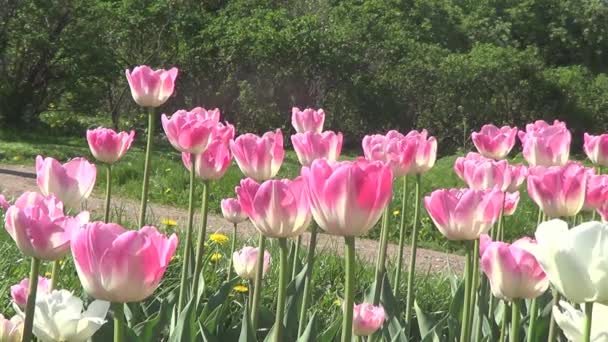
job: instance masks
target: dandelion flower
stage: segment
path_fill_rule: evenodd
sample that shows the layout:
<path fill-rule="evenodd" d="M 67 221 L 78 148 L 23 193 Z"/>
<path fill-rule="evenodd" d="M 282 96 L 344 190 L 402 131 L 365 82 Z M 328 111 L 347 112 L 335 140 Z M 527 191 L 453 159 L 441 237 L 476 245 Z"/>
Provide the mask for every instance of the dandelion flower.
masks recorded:
<path fill-rule="evenodd" d="M 160 221 L 163 225 L 171 227 L 177 226 L 177 221 L 173 219 L 168 218 L 164 218 Z"/>
<path fill-rule="evenodd" d="M 242 293 L 248 292 L 248 287 L 244 285 L 237 285 L 233 287 L 234 291 Z"/>
<path fill-rule="evenodd" d="M 212 254 L 210 259 L 212 262 L 216 262 L 220 260 L 221 258 L 222 260 L 223 255 L 221 253 L 217 253 L 217 252 Z"/>
<path fill-rule="evenodd" d="M 400 213 L 400 211 L 398 210 L 394 210 L 393 213 L 394 216 L 398 216 Z"/>
<path fill-rule="evenodd" d="M 228 236 L 225 235 L 220 233 L 214 233 L 209 236 L 209 240 L 218 244 L 222 245 L 228 242 L 229 240 Z"/>

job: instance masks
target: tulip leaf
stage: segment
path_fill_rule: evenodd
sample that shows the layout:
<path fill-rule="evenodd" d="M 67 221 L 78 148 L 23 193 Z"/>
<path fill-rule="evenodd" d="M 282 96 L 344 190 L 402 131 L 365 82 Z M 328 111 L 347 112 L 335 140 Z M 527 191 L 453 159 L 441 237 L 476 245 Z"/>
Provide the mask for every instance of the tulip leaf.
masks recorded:
<path fill-rule="evenodd" d="M 161 333 L 169 319 L 169 311 L 167 307 L 168 305 L 166 301 L 161 301 L 160 307 L 157 314 L 147 320 L 136 325 L 133 329 L 136 334 L 144 341 L 152 341 L 159 340 L 160 333 Z"/>
<path fill-rule="evenodd" d="M 316 317 L 316 313 L 315 311 L 310 319 L 308 324 L 306 328 L 300 337 L 298 338 L 297 342 L 314 342 L 318 339 L 316 339 L 317 321 Z"/>
<path fill-rule="evenodd" d="M 235 284 L 240 280 L 237 276 L 229 281 L 225 282 L 217 291 L 217 292 L 210 296 L 207 302 L 201 312 L 199 316 L 199 320 L 206 321 L 207 317 L 219 306 L 226 302 L 226 299 L 232 290 Z"/>
<path fill-rule="evenodd" d="M 330 324 L 326 330 L 322 333 L 321 334 L 318 339 L 319 342 L 331 342 L 335 340 L 338 335 L 341 331 L 342 317 L 342 315 L 338 315 L 337 319 L 330 323 Z"/>
<path fill-rule="evenodd" d="M 194 313 L 195 309 L 195 304 L 194 299 L 191 299 L 178 316 L 176 326 L 169 337 L 169 342 L 184 342 L 195 341 L 197 334 L 199 330 L 197 322 L 196 322 Z"/>
<path fill-rule="evenodd" d="M 421 338 L 424 339 L 429 332 L 435 327 L 436 322 L 434 322 L 433 318 L 428 315 L 422 311 L 417 302 L 418 301 L 414 301 L 414 309 L 416 313 L 416 317 Z"/>
<path fill-rule="evenodd" d="M 285 339 L 294 341 L 297 337 L 298 323 L 304 286 L 306 273 L 309 265 L 305 265 L 295 278 L 288 284 L 286 291 L 286 304 L 285 315 L 283 321 L 285 328 Z"/>
<path fill-rule="evenodd" d="M 214 336 L 208 331 L 207 330 L 204 325 L 199 322 L 199 327 L 203 342 L 217 342 L 217 338 Z"/>
<path fill-rule="evenodd" d="M 241 331 L 238 342 L 255 342 L 256 338 L 253 330 L 250 324 L 249 317 L 249 312 L 248 305 L 247 302 L 244 306 L 243 315 L 242 320 Z"/>
<path fill-rule="evenodd" d="M 384 335 L 386 340 L 394 341 L 399 342 L 407 342 L 407 337 L 405 333 L 405 328 L 403 324 L 399 320 L 396 316 L 388 316 L 392 318 L 390 318 L 387 323 L 385 323 L 381 331 Z"/>

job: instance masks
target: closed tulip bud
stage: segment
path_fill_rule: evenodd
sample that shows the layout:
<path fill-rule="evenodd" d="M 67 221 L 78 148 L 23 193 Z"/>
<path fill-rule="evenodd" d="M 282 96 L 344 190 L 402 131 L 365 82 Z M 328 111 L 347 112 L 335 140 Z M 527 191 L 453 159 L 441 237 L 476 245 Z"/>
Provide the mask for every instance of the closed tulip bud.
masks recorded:
<path fill-rule="evenodd" d="M 371 335 L 381 328 L 386 319 L 385 309 L 381 306 L 376 306 L 366 303 L 354 305 L 353 314 L 353 333 L 357 336 L 367 336 Z"/>
<path fill-rule="evenodd" d="M 520 195 L 519 191 L 516 191 L 512 193 L 506 193 L 505 195 L 504 206 L 504 213 L 503 211 L 504 216 L 512 216 L 516 210 L 520 199 Z"/>
<path fill-rule="evenodd" d="M 583 329 L 585 321 L 585 313 L 581 310 L 577 309 L 572 305 L 565 301 L 560 301 L 558 305 L 553 306 L 552 310 L 553 316 L 557 324 L 563 332 L 568 341 L 584 341 L 584 334 Z M 608 327 L 605 323 L 608 318 L 608 306 L 597 303 L 594 303 L 592 310 L 590 341 L 599 342 L 603 342 L 608 341 Z"/>
<path fill-rule="evenodd" d="M 306 186 L 313 217 L 319 226 L 328 233 L 343 236 L 359 236 L 368 232 L 377 222 L 381 216 L 384 209 L 389 203 L 392 197 L 392 169 L 387 165 L 380 162 L 372 162 L 362 159 L 334 163 L 330 163 L 322 159 L 318 159 L 313 162 L 311 166 L 302 168 L 302 175 L 306 181 Z"/>
<path fill-rule="evenodd" d="M 10 320 L 5 318 L 1 313 L 0 316 L 0 341 L 5 342 L 21 342 L 23 334 L 23 318 L 17 315 L 11 318 Z"/>
<path fill-rule="evenodd" d="M 278 172 L 282 164 L 284 156 L 283 137 L 280 128 L 273 132 L 267 132 L 262 137 L 249 133 L 241 135 L 234 140 L 230 142 L 230 148 L 240 169 L 245 176 L 260 182 L 273 178 Z"/>
<path fill-rule="evenodd" d="M 528 168 L 529 173 L 527 183 L 528 193 L 530 197 L 543 211 L 549 218 L 566 217 L 571 217 L 579 213 L 583 206 L 585 199 L 585 195 L 587 180 L 587 174 L 585 169 L 582 165 L 575 163 L 569 163 L 563 166 L 544 167 L 540 166 Z"/>
<path fill-rule="evenodd" d="M 596 175 L 592 172 L 587 172 L 587 181 L 585 199 L 582 211 L 594 211 L 602 207 L 606 203 L 608 203 L 608 175 Z M 592 168 L 587 170 L 593 170 Z"/>
<path fill-rule="evenodd" d="M 222 199 L 221 204 L 221 210 L 224 218 L 229 222 L 237 224 L 246 220 L 247 219 L 247 215 L 242 209 L 237 199 L 233 198 L 228 198 L 226 199 Z"/>
<path fill-rule="evenodd" d="M 412 144 L 414 144 L 416 150 L 414 160 L 408 173 L 415 174 L 421 174 L 430 170 L 435 165 L 437 150 L 437 142 L 435 137 L 428 137 L 428 132 L 424 129 L 420 132 L 414 130 L 410 131 L 405 137 L 413 141 Z"/>
<path fill-rule="evenodd" d="M 474 144 L 481 155 L 496 160 L 500 160 L 506 158 L 506 157 L 514 146 L 518 129 L 505 126 L 499 128 L 491 124 L 482 126 L 480 132 L 473 132 L 471 137 Z"/>
<path fill-rule="evenodd" d="M 71 234 L 80 228 L 84 223 L 88 222 L 89 216 L 88 212 L 83 212 L 76 217 L 64 216 L 62 203 L 53 196 L 46 197 L 34 192 L 24 192 L 7 211 L 5 217 L 5 228 L 24 255 L 42 260 L 53 261 L 61 258 L 69 252 Z"/>
<path fill-rule="evenodd" d="M 525 132 L 521 130 L 518 134 L 523 146 L 523 155 L 529 165 L 536 166 L 560 166 L 568 163 L 571 140 L 571 134 L 564 123 L 556 120 L 552 126 L 544 121 L 539 120 L 534 123 L 528 124 Z"/>
<path fill-rule="evenodd" d="M 605 273 L 608 268 L 608 260 L 605 256 L 608 249 L 608 225 L 597 222 L 587 222 L 570 229 L 567 223 L 557 219 L 540 223 L 535 234 L 537 242 L 535 246 L 529 247 L 529 251 L 533 253 L 554 287 L 569 300 L 575 303 L 597 302 L 608 305 L 608 278 Z"/>
<path fill-rule="evenodd" d="M 323 131 L 323 127 L 325 119 L 325 114 L 322 108 L 317 110 L 308 108 L 304 110 L 300 110 L 298 107 L 292 107 L 292 124 L 297 133 L 302 133 L 309 132 L 320 133 Z"/>
<path fill-rule="evenodd" d="M 481 256 L 480 267 L 489 279 L 493 295 L 501 299 L 511 300 L 523 298 L 530 299 L 535 298 L 543 294 L 547 289 L 549 285 L 549 281 L 535 257 L 525 249 L 531 244 L 535 244 L 535 241 L 528 238 L 523 238 L 511 244 L 498 241 L 490 242 L 486 242 Z"/>
<path fill-rule="evenodd" d="M 102 127 L 92 130 L 87 130 L 86 136 L 91 152 L 96 159 L 104 163 L 111 164 L 116 162 L 124 156 L 129 149 L 134 139 L 135 133 L 133 130 L 129 133 L 125 132 L 116 133 L 114 130 Z"/>
<path fill-rule="evenodd" d="M 331 131 L 326 131 L 322 133 L 309 132 L 299 133 L 291 136 L 291 140 L 299 161 L 304 166 L 308 166 L 316 159 L 326 159 L 330 161 L 336 161 L 340 155 L 343 137 L 339 131 L 337 134 Z"/>
<path fill-rule="evenodd" d="M 254 280 L 256 276 L 257 270 L 257 261 L 259 252 L 259 248 L 249 247 L 251 246 L 245 246 L 240 250 L 234 252 L 233 256 L 233 263 L 235 271 L 240 277 L 249 280 Z M 269 269 L 271 262 L 271 256 L 269 252 L 265 250 L 264 253 L 264 259 L 262 272 L 262 276 L 266 275 Z"/>
<path fill-rule="evenodd" d="M 37 156 L 36 161 L 37 184 L 42 194 L 46 196 L 53 195 L 59 199 L 68 209 L 79 210 L 82 202 L 89 197 L 94 187 L 96 179 L 96 167 L 83 158 L 75 158 L 62 165 L 56 160 L 52 158 L 44 158 L 41 156 Z"/>
<path fill-rule="evenodd" d="M 139 105 L 143 107 L 158 107 L 165 103 L 173 93 L 176 79 L 178 74 L 178 69 L 174 67 L 167 71 L 162 69 L 154 70 L 145 65 L 134 67 L 132 73 L 128 68 L 125 72 L 134 101 Z"/>
<path fill-rule="evenodd" d="M 178 241 L 175 233 L 168 238 L 157 231 L 154 227 L 146 226 L 138 230 L 126 230 L 122 227 L 113 223 L 94 222 L 88 224 L 73 235 L 71 243 L 72 254 L 78 275 L 85 291 L 94 298 L 119 303 L 136 302 L 141 301 L 150 296 L 159 285 L 177 246 Z"/>
<path fill-rule="evenodd" d="M 258 231 L 267 237 L 280 238 L 286 238 L 298 236 L 304 232 L 310 223 L 311 219 L 310 209 L 303 179 L 299 177 L 293 180 L 268 180 L 258 186 L 253 185 L 253 181 L 241 182 L 242 186 L 235 188 L 242 209 L 249 217 Z"/>
<path fill-rule="evenodd" d="M 6 198 L 4 195 L 0 194 L 0 208 L 4 209 L 2 210 L 7 210 L 11 205 L 11 204 Z"/>
<path fill-rule="evenodd" d="M 608 134 L 604 134 L 596 136 L 591 135 L 587 133 L 584 133 L 584 146 L 583 144 L 584 151 L 587 156 L 594 164 L 605 167 L 608 166 Z"/>
<path fill-rule="evenodd" d="M 476 240 L 483 234 L 487 233 L 497 220 L 498 220 L 503 202 L 503 194 L 499 189 L 483 190 L 461 189 L 441 189 L 433 191 L 429 196 L 424 197 L 425 208 L 436 226 L 443 235 L 450 240 Z"/>
<path fill-rule="evenodd" d="M 161 118 L 162 125 L 168 140 L 174 148 L 181 152 L 192 153 L 196 154 L 204 152 L 214 137 L 216 127 L 218 123 L 215 119 L 215 114 L 209 115 L 205 109 L 198 107 L 190 111 L 182 110 L 176 111 L 170 118 L 163 114 Z"/>
<path fill-rule="evenodd" d="M 374 161 L 380 161 L 389 165 L 392 169 L 394 177 L 401 177 L 413 172 L 414 167 L 414 163 L 417 153 L 419 142 L 418 138 L 409 138 L 396 131 L 392 130 L 385 135 L 368 135 L 363 138 L 362 143 L 364 154 L 366 159 Z"/>
<path fill-rule="evenodd" d="M 218 180 L 223 177 L 231 165 L 232 155 L 227 145 L 219 140 L 214 140 L 207 148 L 204 152 L 195 155 L 195 175 L 204 180 Z M 192 163 L 190 153 L 182 152 L 182 161 L 185 167 L 190 171 Z"/>
<path fill-rule="evenodd" d="M 11 286 L 10 290 L 13 301 L 16 305 L 23 309 L 24 309 L 26 305 L 29 292 L 29 288 L 30 284 L 29 282 L 29 278 L 24 278 L 20 283 Z M 51 280 L 47 278 L 38 276 L 38 280 L 37 295 L 44 294 L 48 293 L 50 289 Z"/>

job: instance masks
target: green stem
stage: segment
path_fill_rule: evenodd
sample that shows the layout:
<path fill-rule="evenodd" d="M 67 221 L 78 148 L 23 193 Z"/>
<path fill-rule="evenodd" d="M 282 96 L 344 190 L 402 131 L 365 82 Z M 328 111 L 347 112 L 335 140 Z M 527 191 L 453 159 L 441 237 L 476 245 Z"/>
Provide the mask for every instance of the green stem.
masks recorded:
<path fill-rule="evenodd" d="M 591 335 L 592 321 L 593 306 L 594 302 L 589 302 L 585 303 L 585 318 L 584 329 L 583 342 L 590 342 Z"/>
<path fill-rule="evenodd" d="M 538 312 L 537 305 L 538 307 L 537 298 L 533 298 L 531 301 L 531 306 L 529 312 L 530 319 L 528 328 L 527 337 L 527 342 L 533 342 L 536 334 L 537 310 Z"/>
<path fill-rule="evenodd" d="M 473 328 L 472 325 L 474 320 L 472 318 L 475 312 L 475 308 L 477 303 L 477 292 L 479 281 L 479 258 L 480 260 L 479 251 L 479 239 L 474 241 L 473 260 L 473 267 L 471 283 L 471 304 L 469 309 L 471 318 L 469 321 L 469 325 L 467 329 L 471 332 Z"/>
<path fill-rule="evenodd" d="M 278 342 L 283 341 L 283 321 L 285 309 L 285 301 L 287 284 L 289 251 L 286 238 L 279 238 L 278 242 L 280 250 L 280 273 L 278 289 L 277 305 L 275 323 L 275 333 L 273 341 Z"/>
<path fill-rule="evenodd" d="M 394 279 L 393 286 L 397 290 L 399 286 L 401 273 L 402 269 L 403 259 L 405 240 L 405 225 L 406 219 L 407 197 L 407 187 L 408 183 L 407 180 L 407 176 L 403 176 L 402 199 L 400 223 L 399 243 L 398 252 L 397 262 Z"/>
<path fill-rule="evenodd" d="M 378 256 L 376 265 L 374 285 L 373 304 L 377 306 L 379 304 L 381 291 L 382 287 L 382 278 L 385 271 L 386 256 L 387 250 L 389 228 L 388 226 L 390 211 L 390 206 L 387 205 L 384 211 L 382 218 L 380 245 L 378 252 Z"/>
<path fill-rule="evenodd" d="M 124 327 L 124 307 L 122 303 L 112 303 L 111 305 L 113 310 L 114 318 L 114 342 L 121 342 L 125 340 L 124 338 L 125 334 Z"/>
<path fill-rule="evenodd" d="M 511 331 L 510 338 L 510 342 L 518 342 L 519 340 L 520 319 L 521 317 L 520 312 L 521 300 L 515 298 L 512 302 Z"/>
<path fill-rule="evenodd" d="M 149 183 L 149 179 L 151 168 L 151 154 L 153 146 L 153 139 L 155 130 L 156 120 L 155 110 L 152 106 L 150 109 L 149 107 L 148 120 L 147 141 L 145 158 L 141 200 L 139 222 L 138 220 L 139 227 L 144 227 L 146 220 L 145 222 L 147 208 L 147 204 Z"/>
<path fill-rule="evenodd" d="M 29 281 L 29 292 L 26 304 L 25 319 L 23 329 L 22 342 L 30 342 L 32 339 L 32 333 L 37 291 L 38 285 L 38 280 L 40 264 L 40 260 L 32 257 L 31 263 L 31 267 Z"/>
<path fill-rule="evenodd" d="M 416 174 L 415 193 L 415 200 L 413 222 L 413 228 L 411 238 L 411 246 L 410 261 L 408 271 L 408 273 L 406 307 L 406 312 L 405 321 L 408 328 L 408 337 L 410 337 L 412 324 L 411 323 L 412 310 L 415 299 L 415 289 L 414 284 L 417 247 L 418 239 L 418 229 L 419 213 L 421 201 L 421 174 Z"/>
<path fill-rule="evenodd" d="M 253 281 L 251 280 L 249 280 L 248 297 L 248 301 L 247 305 L 248 307 L 248 311 L 251 312 L 252 305 L 253 299 L 253 295 L 255 286 Z"/>
<path fill-rule="evenodd" d="M 549 333 L 547 341 L 552 342 L 556 340 L 557 332 L 558 329 L 556 323 L 554 316 L 551 313 L 551 318 L 549 328 Z M 558 291 L 553 288 L 552 291 L 553 296 L 551 308 L 555 307 L 558 304 L 560 299 L 560 295 Z"/>
<path fill-rule="evenodd" d="M 263 271 L 265 244 L 265 238 L 263 234 L 259 233 L 259 237 L 258 250 L 259 250 L 257 262 L 255 283 L 251 314 L 251 320 L 252 326 L 254 333 L 257 329 L 257 325 L 259 317 L 259 303 L 261 298 L 262 286 Z"/>
<path fill-rule="evenodd" d="M 506 192 L 503 192 L 503 196 L 500 215 L 499 214 L 499 219 L 497 225 L 492 230 L 491 235 L 492 241 L 499 241 L 503 230 L 504 220 L 504 209 L 506 198 Z M 494 322 L 494 315 L 495 307 L 497 303 L 497 299 L 492 296 L 490 292 L 488 292 L 488 297 L 487 299 L 489 303 L 488 315 L 488 319 L 490 322 Z"/>
<path fill-rule="evenodd" d="M 479 298 L 478 303 L 478 318 L 476 322 L 475 331 L 475 341 L 481 341 L 483 336 L 482 335 L 483 318 L 485 317 L 488 306 L 488 302 L 486 298 L 488 291 L 489 286 L 487 277 L 483 277 L 481 280 L 481 286 Z"/>
<path fill-rule="evenodd" d="M 191 257 L 190 252 L 191 254 L 192 246 L 191 248 L 193 230 L 194 204 L 195 180 L 195 167 L 196 159 L 194 154 L 190 154 L 191 164 L 190 177 L 189 200 L 188 217 L 183 256 L 178 304 L 178 313 L 180 313 L 185 305 L 187 296 L 187 291 L 189 283 L 188 274 L 189 264 Z"/>
<path fill-rule="evenodd" d="M 193 295 L 196 295 L 198 292 L 199 281 L 202 274 L 201 274 L 203 266 L 204 246 L 206 237 L 207 225 L 208 212 L 209 192 L 209 181 L 203 181 L 202 209 L 202 226 L 198 234 L 195 264 L 195 267 L 193 277 L 193 288 L 192 286 Z"/>
<path fill-rule="evenodd" d="M 355 237 L 349 236 L 345 236 L 345 252 L 344 256 L 345 260 L 345 275 L 344 304 L 343 308 L 344 312 L 343 318 L 341 342 L 351 342 L 352 338 L 352 331 L 354 296 L 354 281 L 355 273 L 354 275 L 355 261 Z"/>
<path fill-rule="evenodd" d="M 60 260 L 56 260 L 52 262 L 51 281 L 51 285 L 49 290 L 57 289 L 56 288 L 58 283 L 58 279 L 60 268 Z"/>
<path fill-rule="evenodd" d="M 469 342 L 470 338 L 469 321 L 471 316 L 470 311 L 471 294 L 472 268 L 472 258 L 473 246 L 470 241 L 465 241 L 466 245 L 465 268 L 465 274 L 464 279 L 465 283 L 464 294 L 464 301 L 461 328 L 460 342 Z"/>
<path fill-rule="evenodd" d="M 111 164 L 107 164 L 106 175 L 107 176 L 106 185 L 105 207 L 104 218 L 104 222 L 108 223 L 110 219 L 110 215 L 111 191 L 111 181 L 112 179 L 111 174 L 112 168 Z"/>
<path fill-rule="evenodd" d="M 235 251 L 236 247 L 237 231 L 237 223 L 233 224 L 232 240 L 231 247 L 231 251 L 229 255 L 229 265 L 227 273 L 227 281 L 231 281 L 230 280 L 232 276 L 233 260 L 233 255 Z"/>
<path fill-rule="evenodd" d="M 308 246 L 308 251 L 306 257 L 306 262 L 307 268 L 305 276 L 304 292 L 303 294 L 300 315 L 299 314 L 298 334 L 298 338 L 304 331 L 306 326 L 308 307 L 311 297 L 313 268 L 317 234 L 317 227 L 314 221 L 311 227 L 310 238 Z"/>
<path fill-rule="evenodd" d="M 295 243 L 293 259 L 293 262 L 291 274 L 291 279 L 294 279 L 298 273 L 299 272 L 298 267 L 299 256 L 299 252 L 301 245 L 301 243 L 302 235 L 299 235 L 296 240 Z"/>
<path fill-rule="evenodd" d="M 499 342 L 504 342 L 506 338 L 506 333 L 508 325 L 510 308 L 507 303 L 508 302 L 504 301 L 504 306 L 503 319 L 501 325 L 501 329 L 500 333 Z"/>

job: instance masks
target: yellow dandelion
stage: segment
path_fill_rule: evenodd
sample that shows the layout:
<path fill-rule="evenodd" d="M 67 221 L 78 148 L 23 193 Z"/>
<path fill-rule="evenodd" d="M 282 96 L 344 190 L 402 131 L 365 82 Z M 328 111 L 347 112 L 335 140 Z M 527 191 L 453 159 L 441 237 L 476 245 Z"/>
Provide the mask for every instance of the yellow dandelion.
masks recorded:
<path fill-rule="evenodd" d="M 46 272 L 45 275 L 45 277 L 50 278 L 52 277 L 52 273 L 50 272 Z"/>
<path fill-rule="evenodd" d="M 172 227 L 174 226 L 177 226 L 177 221 L 173 219 L 168 218 L 164 218 L 160 221 L 163 225 Z"/>
<path fill-rule="evenodd" d="M 393 213 L 394 216 L 398 216 L 400 213 L 400 211 L 398 210 L 394 210 Z"/>
<path fill-rule="evenodd" d="M 248 292 L 248 287 L 244 285 L 238 285 L 234 286 L 233 290 L 237 292 L 243 293 Z"/>
<path fill-rule="evenodd" d="M 338 298 L 334 300 L 333 303 L 333 304 L 337 306 L 341 306 L 342 304 L 342 300 L 339 298 Z"/>
<path fill-rule="evenodd" d="M 219 244 L 222 245 L 228 242 L 229 240 L 228 236 L 225 235 L 220 233 L 214 233 L 209 236 L 209 240 L 211 241 Z"/>
<path fill-rule="evenodd" d="M 222 260 L 223 255 L 221 253 L 217 253 L 217 252 L 212 254 L 210 259 L 212 262 L 216 262 L 220 260 L 221 258 Z"/>

